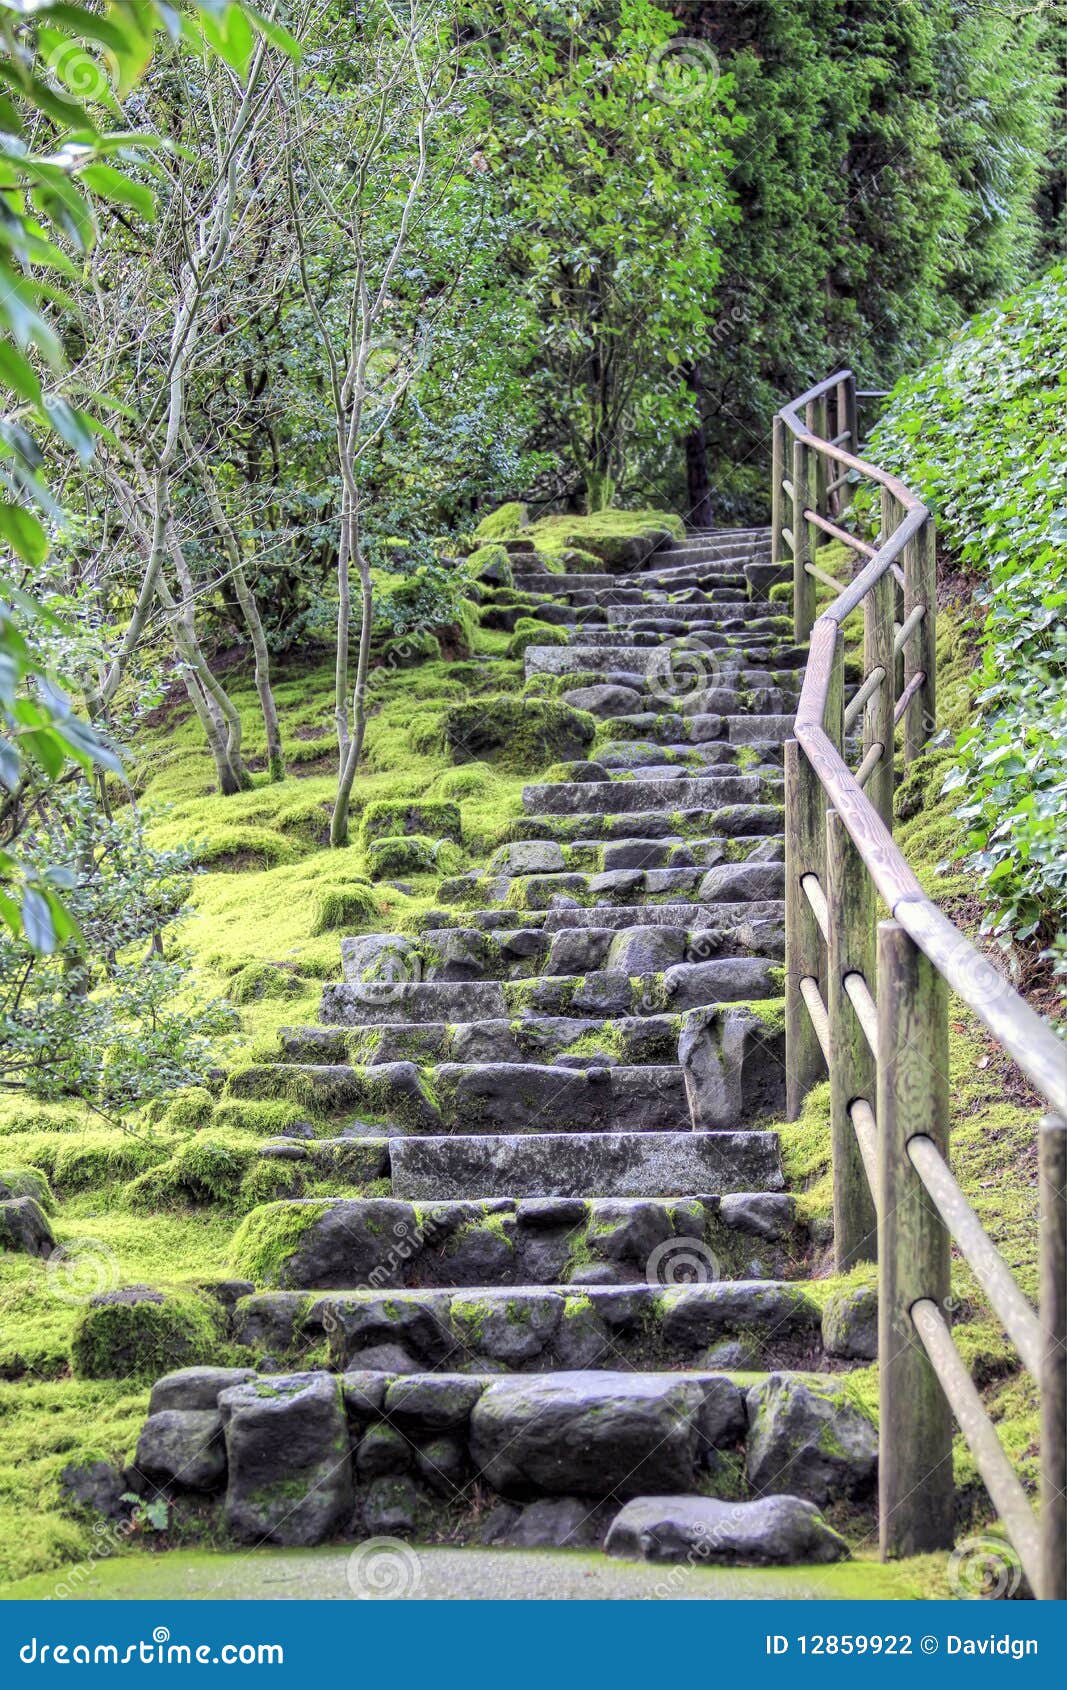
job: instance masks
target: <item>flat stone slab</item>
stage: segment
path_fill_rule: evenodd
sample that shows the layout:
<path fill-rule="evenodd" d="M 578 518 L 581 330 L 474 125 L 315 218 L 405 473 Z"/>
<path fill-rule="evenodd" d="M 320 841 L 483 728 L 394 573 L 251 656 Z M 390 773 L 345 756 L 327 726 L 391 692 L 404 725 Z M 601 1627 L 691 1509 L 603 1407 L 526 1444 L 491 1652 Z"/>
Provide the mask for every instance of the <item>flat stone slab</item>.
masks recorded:
<path fill-rule="evenodd" d="M 415 1199 L 505 1196 L 681 1196 L 695 1191 L 728 1192 L 783 1189 L 777 1135 L 769 1132 L 672 1133 L 630 1133 L 455 1136 L 392 1139 L 389 1144 L 393 1195 Z"/>

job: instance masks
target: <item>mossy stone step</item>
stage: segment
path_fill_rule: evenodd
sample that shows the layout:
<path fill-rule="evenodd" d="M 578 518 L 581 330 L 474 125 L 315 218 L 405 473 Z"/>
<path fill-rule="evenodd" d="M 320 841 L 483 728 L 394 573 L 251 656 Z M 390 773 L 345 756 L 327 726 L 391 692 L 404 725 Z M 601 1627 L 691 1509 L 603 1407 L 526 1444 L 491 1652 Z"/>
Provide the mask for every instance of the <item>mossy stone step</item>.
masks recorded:
<path fill-rule="evenodd" d="M 279 1061 L 367 1065 L 406 1060 L 426 1063 L 469 1062 L 551 1063 L 565 1056 L 576 1066 L 590 1066 L 609 1058 L 626 1065 L 671 1064 L 676 1060 L 681 1015 L 613 1018 L 530 1016 L 458 1023 L 432 1022 L 414 1025 L 401 1021 L 370 1027 L 290 1027 L 279 1032 Z"/>
<path fill-rule="evenodd" d="M 779 770 L 774 776 L 710 773 L 697 777 L 687 770 L 653 780 L 634 779 L 584 783 L 554 782 L 524 786 L 522 794 L 523 807 L 530 814 L 624 814 L 650 809 L 670 812 L 682 809 L 713 811 L 729 805 L 765 805 L 771 796 L 778 796 L 782 784 Z"/>
<path fill-rule="evenodd" d="M 354 1026 L 390 1024 L 399 1020 L 455 1022 L 499 1018 L 523 1013 L 604 1016 L 652 1014 L 723 1003 L 774 998 L 782 993 L 782 969 L 771 959 L 733 956 L 710 961 L 676 964 L 661 972 L 631 975 L 617 970 L 592 971 L 584 976 L 545 976 L 509 981 L 446 981 L 330 982 L 324 987 L 320 1013 L 324 1025 Z M 780 891 L 781 868 L 777 870 Z"/>
<path fill-rule="evenodd" d="M 613 815 L 579 812 L 571 816 L 530 814 L 514 818 L 501 830 L 510 840 L 547 839 L 568 842 L 579 839 L 622 840 L 634 837 L 649 838 L 702 836 L 719 836 L 740 846 L 749 839 L 757 843 L 763 836 L 780 834 L 784 825 L 784 808 L 778 803 L 722 805 L 710 811 L 706 805 L 676 806 Z"/>
<path fill-rule="evenodd" d="M 707 1132 L 689 1130 L 678 1133 L 632 1133 L 508 1135 L 464 1135 L 394 1139 L 389 1146 L 392 1194 L 414 1200 L 498 1196 L 681 1196 L 694 1192 L 782 1191 L 783 1186 L 777 1134 L 757 1131 Z"/>
<path fill-rule="evenodd" d="M 782 1194 L 749 1193 L 668 1198 L 492 1198 L 415 1204 L 392 1198 L 309 1200 L 271 1203 L 251 1212 L 238 1228 L 231 1254 L 234 1271 L 263 1288 L 334 1290 L 514 1285 L 674 1283 L 734 1276 L 746 1279 L 790 1278 L 803 1252 L 791 1198 Z"/>
<path fill-rule="evenodd" d="M 766 1369 L 818 1367 L 822 1360 L 820 1310 L 801 1281 L 734 1280 L 683 1284 L 561 1285 L 329 1290 L 316 1297 L 296 1290 L 255 1293 L 238 1300 L 232 1317 L 232 1341 L 283 1363 L 325 1339 L 330 1368 L 337 1372 L 385 1367 L 399 1371 L 548 1373 L 575 1368 L 640 1370 L 716 1367 L 716 1352 L 728 1357 L 724 1365 Z"/>

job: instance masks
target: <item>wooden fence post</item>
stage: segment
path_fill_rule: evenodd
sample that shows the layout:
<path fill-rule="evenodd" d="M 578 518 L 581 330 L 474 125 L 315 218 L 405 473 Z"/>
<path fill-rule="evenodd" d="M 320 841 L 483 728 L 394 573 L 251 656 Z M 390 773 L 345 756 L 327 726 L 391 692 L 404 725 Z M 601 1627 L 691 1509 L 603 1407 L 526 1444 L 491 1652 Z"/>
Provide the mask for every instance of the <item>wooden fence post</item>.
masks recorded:
<path fill-rule="evenodd" d="M 878 1226 L 880 1434 L 879 1461 L 879 1534 L 883 1560 L 948 1547 L 953 1541 L 952 1421 L 949 1406 L 912 1321 L 911 1309 L 920 1299 L 929 1299 L 944 1311 L 950 1288 L 950 1237 L 907 1153 L 908 1140 L 921 1133 L 932 1139 L 947 1160 L 949 1112 L 947 988 L 939 972 L 896 921 L 885 921 L 878 926 L 878 1066 L 877 1109 L 880 1189 Z"/>
<path fill-rule="evenodd" d="M 881 491 L 881 526 L 883 542 L 888 541 L 901 521 L 903 512 L 899 502 L 884 486 Z M 895 654 L 895 660 L 890 671 L 893 689 L 892 696 L 894 704 L 904 688 L 904 662 L 903 653 Z M 893 585 L 892 606 L 893 621 L 898 625 L 904 620 L 904 590 L 890 573 L 887 577 Z"/>
<path fill-rule="evenodd" d="M 785 495 L 782 481 L 786 473 L 786 425 L 780 416 L 776 415 L 772 422 L 772 510 L 771 533 L 771 561 L 778 565 L 782 562 L 784 540 L 782 532 Z"/>
<path fill-rule="evenodd" d="M 1042 1120 L 1039 1129 L 1040 1320 L 1045 1348 L 1040 1385 L 1041 1413 L 1040 1442 L 1041 1468 L 1041 1589 L 1036 1593 L 1042 1600 L 1067 1600 L 1067 1192 L 1067 1127 L 1061 1117 L 1053 1115 Z"/>
<path fill-rule="evenodd" d="M 893 825 L 894 659 L 893 653 L 896 588 L 891 574 L 887 571 L 868 593 L 864 602 L 864 670 L 867 675 L 876 667 L 883 669 L 885 678 L 863 709 L 863 751 L 864 757 L 873 745 L 881 744 L 884 752 L 868 778 L 865 789 L 867 796 L 890 831 Z"/>
<path fill-rule="evenodd" d="M 804 510 L 809 507 L 808 480 L 808 450 L 802 441 L 794 440 L 793 453 L 793 492 L 792 513 L 793 559 L 794 635 L 797 645 L 807 644 L 815 618 L 815 582 L 805 567 L 810 558 L 809 526 L 804 518 Z"/>
<path fill-rule="evenodd" d="M 904 718 L 904 757 L 907 764 L 917 756 L 934 731 L 936 706 L 936 541 L 933 520 L 928 518 L 919 533 L 906 549 L 904 559 L 905 586 L 903 611 L 906 620 L 916 605 L 924 605 L 925 613 L 904 648 L 904 686 L 921 670 L 926 678 L 911 699 Z"/>
<path fill-rule="evenodd" d="M 834 1198 L 834 1242 L 836 1271 L 844 1272 L 860 1261 L 875 1259 L 877 1252 L 877 1225 L 874 1201 L 848 1106 L 859 1097 L 875 1108 L 877 1063 L 843 982 L 849 973 L 861 974 L 873 993 L 876 972 L 876 898 L 874 885 L 837 811 L 827 812 L 827 899 L 829 915 L 827 998 L 830 1043 L 831 1133 Z"/>
<path fill-rule="evenodd" d="M 821 1047 L 799 989 L 804 977 L 824 977 L 823 948 L 818 925 L 800 882 L 804 874 L 815 873 L 824 884 L 825 800 L 822 785 L 796 740 L 785 744 L 786 868 L 786 1108 L 789 1121 L 798 1118 L 807 1090 L 826 1072 Z"/>

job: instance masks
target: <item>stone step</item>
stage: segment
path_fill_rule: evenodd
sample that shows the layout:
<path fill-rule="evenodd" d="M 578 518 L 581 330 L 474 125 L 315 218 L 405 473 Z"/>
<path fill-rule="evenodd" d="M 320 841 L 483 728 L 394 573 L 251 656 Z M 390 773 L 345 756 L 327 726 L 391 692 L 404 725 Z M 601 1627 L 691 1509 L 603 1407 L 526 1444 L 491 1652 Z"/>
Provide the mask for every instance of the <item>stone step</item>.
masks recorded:
<path fill-rule="evenodd" d="M 547 1373 L 559 1370 L 729 1367 L 750 1370 L 818 1366 L 822 1360 L 820 1312 L 802 1282 L 761 1279 L 673 1284 L 482 1286 L 468 1288 L 329 1289 L 317 1297 L 298 1291 L 256 1292 L 237 1301 L 232 1322 L 233 1342 L 283 1364 L 325 1339 L 331 1369 L 339 1373 L 381 1368 L 393 1371 Z"/>
<path fill-rule="evenodd" d="M 276 1203 L 252 1212 L 235 1239 L 233 1264 L 237 1272 L 265 1288 L 324 1290 L 546 1285 L 679 1284 L 737 1277 L 748 1280 L 789 1277 L 797 1270 L 804 1242 L 795 1224 L 793 1200 L 784 1194 L 761 1192 L 669 1198 L 492 1198 L 414 1204 L 391 1198 L 308 1200 Z"/>
<path fill-rule="evenodd" d="M 796 670 L 784 667 L 781 671 L 745 667 L 730 654 L 695 635 L 679 640 L 649 635 L 644 637 L 644 643 L 613 643 L 592 630 L 588 641 L 578 638 L 566 646 L 530 644 L 524 654 L 526 676 L 604 673 L 622 673 L 646 676 L 646 687 L 654 685 L 666 695 L 661 701 L 670 709 L 674 691 L 706 691 L 714 687 L 731 687 L 734 691 L 760 688 L 773 684 L 798 690 L 803 676 Z"/>
<path fill-rule="evenodd" d="M 781 994 L 781 968 L 773 960 L 754 957 L 731 957 L 708 961 L 677 964 L 660 973 L 641 975 L 602 971 L 582 976 L 545 976 L 509 981 L 409 981 L 331 982 L 324 985 L 320 1013 L 323 1025 L 360 1026 L 387 1025 L 401 1020 L 462 1022 L 502 1018 L 523 1013 L 604 1016 L 654 1014 L 724 1003 L 775 998 Z M 779 867 L 777 883 L 780 895 L 782 872 Z"/>
<path fill-rule="evenodd" d="M 636 916 L 624 925 L 592 919 L 566 931 L 518 925 L 489 931 L 473 926 L 426 927 L 416 935 L 361 935 L 342 940 L 342 975 L 350 984 L 384 988 L 398 980 L 421 981 L 523 980 L 539 973 L 558 975 L 603 970 L 632 973 L 659 973 L 679 963 L 701 961 L 721 955 L 781 957 L 783 942 L 780 923 L 751 917 L 712 925 L 708 918 L 688 928 L 677 918 L 667 923 L 642 921 L 641 906 L 636 906 Z"/>
<path fill-rule="evenodd" d="M 717 1132 L 691 1131 L 676 1133 L 541 1134 L 535 1135 L 461 1135 L 392 1139 L 388 1147 L 393 1196 L 415 1200 L 472 1197 L 681 1196 L 694 1192 L 734 1193 L 750 1190 L 779 1191 L 783 1189 L 777 1134 L 759 1131 Z"/>
<path fill-rule="evenodd" d="M 707 928 L 725 930 L 758 922 L 773 922 L 780 926 L 784 916 L 784 902 L 773 900 L 756 900 L 748 903 L 719 903 L 705 907 L 691 902 L 612 906 L 568 906 L 561 900 L 561 907 L 522 911 L 523 931 L 555 932 L 566 928 L 603 927 L 617 931 L 642 925 L 676 927 L 697 931 Z M 489 932 L 513 929 L 516 917 L 513 910 L 497 908 L 452 912 L 433 910 L 419 916 L 417 930 L 473 927 Z"/>
<path fill-rule="evenodd" d="M 670 1064 L 676 1061 L 681 1015 L 660 1014 L 641 1017 L 620 1017 L 612 1021 L 591 1017 L 527 1017 L 490 1019 L 465 1023 L 430 1022 L 414 1025 L 401 1021 L 366 1027 L 293 1027 L 280 1030 L 278 1060 L 288 1062 L 353 1064 L 359 1066 L 408 1060 L 422 1063 L 525 1062 L 548 1064 L 562 1058 L 577 1066 L 614 1064 Z"/>
<path fill-rule="evenodd" d="M 687 770 L 646 780 L 636 779 L 584 783 L 552 782 L 524 786 L 522 793 L 523 806 L 529 814 L 626 814 L 646 809 L 662 809 L 669 813 L 686 808 L 713 811 L 726 805 L 764 805 L 781 792 L 781 777 L 777 770 L 775 779 L 743 775 L 722 775 L 711 772 L 699 777 Z"/>
<path fill-rule="evenodd" d="M 718 835 L 747 853 L 746 842 L 780 834 L 784 824 L 784 810 L 779 803 L 725 804 L 710 811 L 705 803 L 697 807 L 673 804 L 669 810 L 662 809 L 614 814 L 579 812 L 573 815 L 529 814 L 514 818 L 505 826 L 511 841 L 543 839 L 565 843 L 580 839 L 624 841 L 632 837 L 653 838 Z"/>
<path fill-rule="evenodd" d="M 149 1494 L 195 1492 L 202 1510 L 219 1507 L 222 1525 L 241 1542 L 309 1546 L 337 1537 L 395 1541 L 396 1535 L 543 1547 L 597 1547 L 606 1539 L 611 1553 L 693 1563 L 716 1560 L 824 1562 L 847 1555 L 847 1546 L 816 1510 L 825 1503 L 855 1506 L 870 1496 L 876 1473 L 877 1431 L 840 1382 L 797 1370 L 757 1376 L 743 1385 L 721 1370 L 628 1372 L 608 1364 L 547 1374 L 492 1370 L 367 1368 L 336 1375 L 321 1370 L 255 1375 L 250 1368 L 189 1368 L 156 1381 L 133 1463 L 139 1487 Z M 589 1315 L 577 1304 L 559 1318 L 554 1340 L 580 1351 L 579 1320 L 602 1319 L 613 1343 L 617 1329 L 591 1301 Z M 495 1308 L 483 1323 L 498 1347 L 536 1341 L 535 1330 L 512 1337 Z M 400 1359 L 403 1346 L 383 1341 L 364 1349 Z M 473 1325 L 461 1304 L 456 1317 L 464 1333 Z M 784 1473 L 793 1496 L 781 1496 Z"/>

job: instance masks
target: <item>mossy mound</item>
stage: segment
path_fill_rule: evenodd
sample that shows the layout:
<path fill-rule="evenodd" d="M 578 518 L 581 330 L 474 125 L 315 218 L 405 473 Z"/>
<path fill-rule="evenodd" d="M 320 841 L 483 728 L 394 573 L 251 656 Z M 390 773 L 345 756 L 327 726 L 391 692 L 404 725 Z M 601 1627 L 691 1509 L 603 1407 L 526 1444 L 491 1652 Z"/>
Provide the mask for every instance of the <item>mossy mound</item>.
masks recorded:
<path fill-rule="evenodd" d="M 645 509 L 636 511 L 607 510 L 583 517 L 567 515 L 545 517 L 525 528 L 523 537 L 540 553 L 548 558 L 560 557 L 569 570 L 584 570 L 590 557 L 608 569 L 626 569 L 638 566 L 657 548 L 671 539 L 684 539 L 684 525 L 681 519 L 665 512 Z"/>
<path fill-rule="evenodd" d="M 475 531 L 476 538 L 485 541 L 493 541 L 515 536 L 522 530 L 526 529 L 528 522 L 527 507 L 523 502 L 513 501 L 505 504 L 482 518 Z"/>
<path fill-rule="evenodd" d="M 270 998 L 281 998 L 296 995 L 302 990 L 302 982 L 291 970 L 279 964 L 267 962 L 259 962 L 246 965 L 235 974 L 229 984 L 227 995 L 234 1004 L 244 1005 Z"/>
<path fill-rule="evenodd" d="M 570 643 L 570 636 L 566 629 L 532 617 L 522 616 L 517 621 L 507 649 L 509 658 L 517 658 L 522 656 L 530 645 L 541 645 L 564 646 Z"/>
<path fill-rule="evenodd" d="M 8 1165 L 0 1168 L 0 1201 L 30 1197 L 44 1213 L 52 1213 L 55 1208 L 55 1199 L 47 1177 L 43 1171 L 33 1166 Z"/>
<path fill-rule="evenodd" d="M 352 929 L 376 918 L 379 913 L 378 903 L 369 883 L 353 882 L 342 885 L 321 887 L 316 894 L 312 910 L 310 930 L 313 935 L 321 935 L 330 932 Z"/>
<path fill-rule="evenodd" d="M 367 848 L 366 857 L 369 871 L 375 879 L 406 875 L 417 875 L 435 872 L 448 874 L 454 872 L 459 864 L 455 845 L 449 840 L 435 840 L 423 835 L 416 834 L 409 836 L 388 837 L 377 840 Z"/>
<path fill-rule="evenodd" d="M 499 695 L 479 702 L 454 706 L 446 713 L 444 728 L 447 745 L 456 764 L 487 759 L 529 773 L 552 762 L 580 760 L 595 737 L 596 723 L 591 715 L 555 701 Z"/>
<path fill-rule="evenodd" d="M 71 1342 L 71 1360 L 75 1376 L 84 1379 L 151 1380 L 179 1368 L 216 1361 L 226 1341 L 221 1305 L 213 1299 L 190 1292 L 164 1293 L 145 1287 L 134 1287 L 97 1296 L 77 1319 Z"/>
<path fill-rule="evenodd" d="M 509 588 L 513 587 L 513 573 L 508 553 L 501 544 L 492 543 L 481 546 L 468 556 L 468 567 L 475 580 L 486 583 L 491 586 Z"/>
<path fill-rule="evenodd" d="M 366 805 L 360 827 L 360 840 L 364 847 L 380 839 L 390 839 L 402 836 L 421 835 L 458 841 L 462 840 L 462 822 L 460 809 L 456 803 L 440 800 L 398 801 L 378 800 Z"/>

